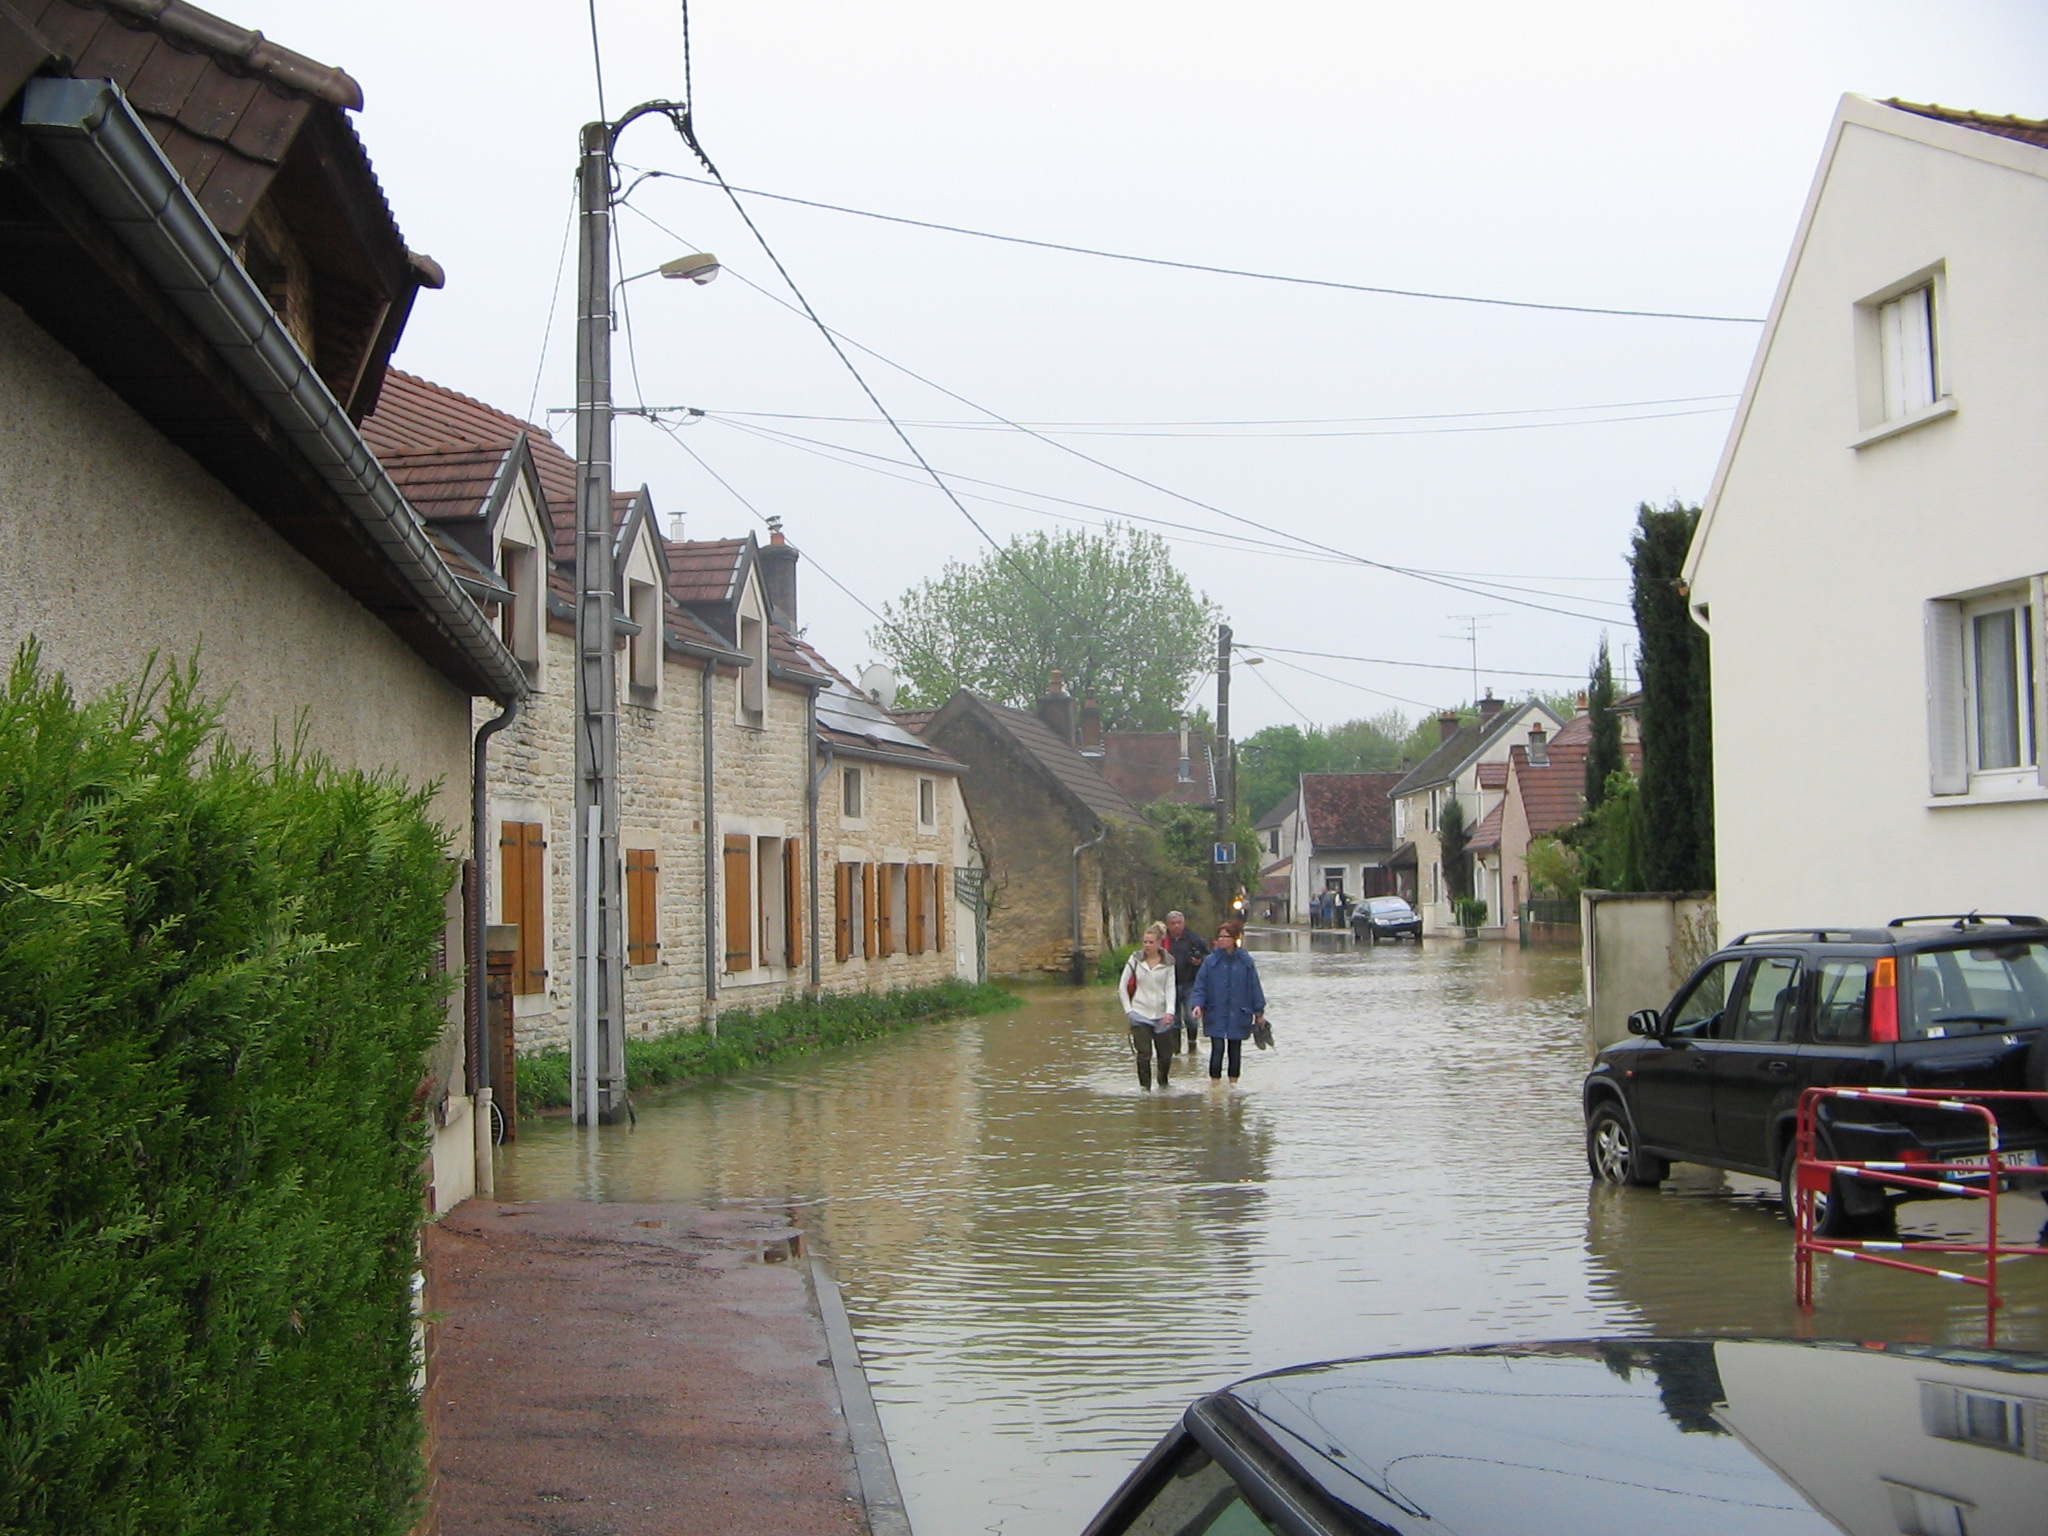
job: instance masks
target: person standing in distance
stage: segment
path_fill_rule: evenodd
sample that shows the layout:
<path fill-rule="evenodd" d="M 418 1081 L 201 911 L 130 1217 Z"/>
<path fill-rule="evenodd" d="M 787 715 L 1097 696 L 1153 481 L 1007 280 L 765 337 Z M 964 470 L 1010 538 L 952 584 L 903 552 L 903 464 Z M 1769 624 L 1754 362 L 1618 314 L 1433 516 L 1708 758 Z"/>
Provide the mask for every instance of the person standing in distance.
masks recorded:
<path fill-rule="evenodd" d="M 1235 1086 L 1240 1077 L 1243 1042 L 1252 1035 L 1254 1024 L 1263 1024 L 1266 1000 L 1254 960 L 1240 946 L 1243 924 L 1233 919 L 1220 926 L 1212 951 L 1202 964 L 1192 989 L 1191 1012 L 1210 1039 L 1209 1077 L 1213 1081 L 1221 1080 L 1227 1060 L 1229 1081 Z"/>
<path fill-rule="evenodd" d="M 1155 1054 L 1160 1088 L 1167 1088 L 1175 1045 L 1179 1040 L 1174 963 L 1166 951 L 1166 925 L 1154 921 L 1144 932 L 1141 950 L 1130 957 L 1119 980 L 1119 1001 L 1127 1017 L 1140 1087 L 1149 1090 L 1152 1085 L 1152 1065 Z"/>
<path fill-rule="evenodd" d="M 1200 1025 L 1190 1014 L 1190 996 L 1198 970 L 1210 951 L 1210 945 L 1188 927 L 1185 913 L 1178 911 L 1168 913 L 1166 921 L 1167 947 L 1175 966 L 1179 1026 L 1174 1035 L 1178 1043 L 1180 1028 L 1186 1031 L 1186 1052 L 1197 1051 Z"/>

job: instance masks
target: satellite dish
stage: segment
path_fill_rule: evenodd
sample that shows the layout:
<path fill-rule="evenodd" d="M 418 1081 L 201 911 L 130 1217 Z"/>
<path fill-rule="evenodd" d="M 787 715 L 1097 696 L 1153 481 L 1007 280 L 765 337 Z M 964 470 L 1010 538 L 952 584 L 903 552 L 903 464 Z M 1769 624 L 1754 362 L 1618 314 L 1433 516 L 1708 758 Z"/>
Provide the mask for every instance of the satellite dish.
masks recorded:
<path fill-rule="evenodd" d="M 870 664 L 861 673 L 858 680 L 860 691 L 885 710 L 893 709 L 899 686 L 899 682 L 894 672 L 887 666 L 880 664 Z"/>

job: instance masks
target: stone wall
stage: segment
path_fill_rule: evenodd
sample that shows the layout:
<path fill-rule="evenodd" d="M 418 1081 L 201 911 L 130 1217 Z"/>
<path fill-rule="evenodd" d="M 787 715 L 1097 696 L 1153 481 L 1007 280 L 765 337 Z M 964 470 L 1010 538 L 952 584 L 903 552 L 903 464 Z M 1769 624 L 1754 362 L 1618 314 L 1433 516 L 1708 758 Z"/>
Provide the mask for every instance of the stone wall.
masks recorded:
<path fill-rule="evenodd" d="M 821 987 L 830 992 L 880 991 L 937 984 L 957 975 L 964 911 L 956 902 L 955 869 L 958 856 L 960 803 L 953 776 L 922 770 L 912 766 L 835 757 L 820 793 L 820 923 Z M 838 912 L 836 867 L 837 863 L 930 864 L 941 871 L 944 933 L 941 944 L 916 955 L 900 951 L 887 957 L 853 957 L 841 964 L 835 956 Z M 845 817 L 840 775 L 850 767 L 863 773 L 863 815 L 857 819 Z M 919 780 L 934 780 L 934 822 L 922 825 L 919 818 Z M 975 937 L 969 929 L 964 942 L 971 947 Z"/>

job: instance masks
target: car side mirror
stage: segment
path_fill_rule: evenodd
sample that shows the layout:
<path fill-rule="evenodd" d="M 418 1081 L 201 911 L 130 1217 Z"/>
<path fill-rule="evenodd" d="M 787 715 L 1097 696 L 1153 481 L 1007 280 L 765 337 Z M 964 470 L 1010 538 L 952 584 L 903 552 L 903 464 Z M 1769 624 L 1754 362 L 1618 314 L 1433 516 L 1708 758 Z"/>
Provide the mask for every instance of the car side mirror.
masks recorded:
<path fill-rule="evenodd" d="M 1654 1038 L 1662 1035 L 1662 1016 L 1660 1011 L 1655 1009 L 1641 1009 L 1629 1015 L 1626 1024 L 1629 1034 Z"/>

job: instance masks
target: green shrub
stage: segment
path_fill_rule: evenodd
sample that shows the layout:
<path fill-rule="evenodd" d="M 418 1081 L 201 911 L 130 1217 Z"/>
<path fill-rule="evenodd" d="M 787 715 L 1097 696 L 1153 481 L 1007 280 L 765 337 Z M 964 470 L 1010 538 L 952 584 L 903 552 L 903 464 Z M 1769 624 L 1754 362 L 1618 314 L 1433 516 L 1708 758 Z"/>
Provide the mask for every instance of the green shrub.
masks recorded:
<path fill-rule="evenodd" d="M 1096 967 L 1096 979 L 1101 982 L 1114 982 L 1120 977 L 1124 966 L 1130 957 L 1140 947 L 1134 944 L 1110 947 L 1101 952 Z"/>
<path fill-rule="evenodd" d="M 403 1532 L 411 1521 L 420 1475 L 411 1289 L 425 1139 L 415 1100 L 424 1054 L 442 1026 L 445 987 L 435 965 L 451 868 L 421 792 L 291 755 L 265 763 L 225 748 L 193 668 L 163 673 L 83 704 L 25 648 L 0 691 L 0 1319 L 0 1532 L 134 1534 Z"/>
<path fill-rule="evenodd" d="M 1462 927 L 1471 928 L 1485 926 L 1489 913 L 1488 902 L 1476 897 L 1460 897 L 1452 902 L 1455 921 Z"/>
<path fill-rule="evenodd" d="M 876 993 L 828 994 L 816 1000 L 796 998 L 763 1010 L 731 1009 L 717 1016 L 715 1032 L 697 1028 L 649 1038 L 627 1038 L 627 1083 L 635 1088 L 681 1083 L 743 1071 L 774 1058 L 881 1037 L 930 1019 L 988 1012 L 1014 1004 L 1018 999 L 997 985 L 950 980 L 933 986 Z M 567 1052 L 557 1050 L 522 1056 L 517 1063 L 517 1091 L 521 1115 L 570 1104 Z"/>

